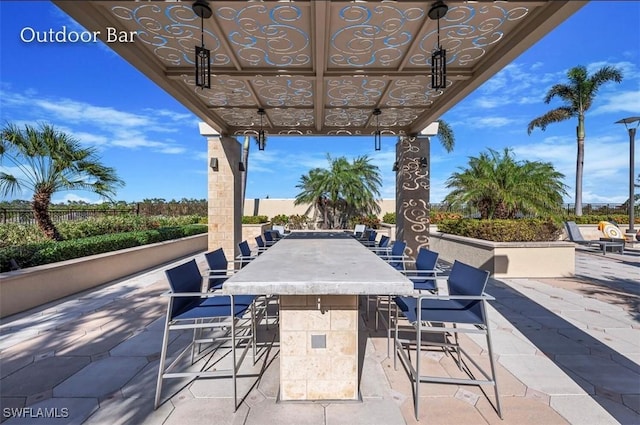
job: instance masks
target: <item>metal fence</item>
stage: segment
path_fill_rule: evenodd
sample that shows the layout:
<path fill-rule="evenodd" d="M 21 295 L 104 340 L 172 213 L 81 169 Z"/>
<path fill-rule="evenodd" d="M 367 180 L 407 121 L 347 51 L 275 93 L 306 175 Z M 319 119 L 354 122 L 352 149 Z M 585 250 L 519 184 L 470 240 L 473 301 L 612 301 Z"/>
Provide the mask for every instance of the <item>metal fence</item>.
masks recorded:
<path fill-rule="evenodd" d="M 97 217 L 124 215 L 128 215 L 135 214 L 135 208 L 119 209 L 75 209 L 50 209 L 49 213 L 53 222 L 59 222 L 80 220 Z M 36 221 L 32 209 L 22 209 L 0 208 L 0 223 L 36 224 Z"/>
<path fill-rule="evenodd" d="M 72 208 L 66 208 L 54 207 L 49 210 L 52 221 L 57 222 L 79 220 L 97 217 L 128 215 L 157 216 L 157 215 L 172 216 L 194 215 L 207 216 L 207 202 L 194 202 L 184 203 L 180 202 L 170 203 L 150 203 L 146 202 L 136 204 L 129 207 L 108 209 L 100 208 L 81 208 L 76 206 Z M 35 224 L 35 219 L 32 210 L 27 208 L 0 208 L 0 223 L 10 223 Z M 629 213 L 626 204 L 600 203 L 591 203 L 583 205 L 583 215 L 594 214 L 607 216 L 612 215 L 625 215 Z M 430 207 L 432 212 L 448 212 L 459 213 L 466 217 L 479 217 L 479 211 L 472 207 L 452 208 L 446 204 L 432 203 Z M 575 204 L 564 204 L 563 208 L 568 216 L 575 213 Z M 635 216 L 640 218 L 640 206 L 635 206 Z"/>

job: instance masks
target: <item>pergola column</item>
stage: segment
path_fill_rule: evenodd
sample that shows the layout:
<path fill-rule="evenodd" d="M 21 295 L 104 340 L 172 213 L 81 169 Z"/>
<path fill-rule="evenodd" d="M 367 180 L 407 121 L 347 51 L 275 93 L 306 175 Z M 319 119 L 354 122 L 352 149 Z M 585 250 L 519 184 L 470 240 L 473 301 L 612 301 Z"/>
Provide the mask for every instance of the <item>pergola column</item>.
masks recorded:
<path fill-rule="evenodd" d="M 207 137 L 208 155 L 207 165 L 208 187 L 208 249 L 212 250 L 222 247 L 229 260 L 235 258 L 238 244 L 242 239 L 241 192 L 241 172 L 239 166 L 241 155 L 241 145 L 235 138 L 220 135 L 208 125 L 200 122 L 200 135 Z"/>
<path fill-rule="evenodd" d="M 411 137 L 402 136 L 396 145 L 397 170 L 396 175 L 396 239 L 405 241 L 407 245 L 406 254 L 414 258 L 420 247 L 428 247 L 430 183 L 429 169 L 430 153 L 430 138 L 425 136 Z"/>

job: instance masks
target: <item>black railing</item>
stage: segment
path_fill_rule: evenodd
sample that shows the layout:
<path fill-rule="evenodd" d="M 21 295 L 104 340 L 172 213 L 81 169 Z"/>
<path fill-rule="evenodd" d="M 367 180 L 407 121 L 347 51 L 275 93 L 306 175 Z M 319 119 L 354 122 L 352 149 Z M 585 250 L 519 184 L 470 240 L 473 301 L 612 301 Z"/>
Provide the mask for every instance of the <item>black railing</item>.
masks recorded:
<path fill-rule="evenodd" d="M 99 217 L 135 214 L 135 209 L 131 208 L 119 209 L 80 209 L 76 208 L 70 209 L 57 209 L 49 209 L 50 216 L 53 222 L 59 222 L 81 220 L 90 218 Z M 36 221 L 32 209 L 26 209 L 0 208 L 0 223 L 35 224 Z"/>

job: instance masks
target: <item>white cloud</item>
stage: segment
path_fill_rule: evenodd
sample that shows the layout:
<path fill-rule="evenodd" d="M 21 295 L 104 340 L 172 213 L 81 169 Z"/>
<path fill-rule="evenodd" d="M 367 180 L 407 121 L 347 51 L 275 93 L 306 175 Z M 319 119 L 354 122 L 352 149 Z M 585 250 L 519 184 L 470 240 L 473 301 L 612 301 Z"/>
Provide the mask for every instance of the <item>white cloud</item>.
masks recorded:
<path fill-rule="evenodd" d="M 603 93 L 601 97 L 598 98 L 598 101 L 605 103 L 588 112 L 594 115 L 605 113 L 626 113 L 638 115 L 640 108 L 640 90 L 636 91 L 608 93 L 607 94 Z"/>
<path fill-rule="evenodd" d="M 65 98 L 48 98 L 32 93 L 19 93 L 3 90 L 0 92 L 3 110 L 11 110 L 21 115 L 34 116 L 34 120 L 23 122 L 31 124 L 40 117 L 47 117 L 47 121 L 54 122 L 57 129 L 73 136 L 83 144 L 105 148 L 112 146 L 130 149 L 149 149 L 155 152 L 173 155 L 186 153 L 188 149 L 172 140 L 159 137 L 153 139 L 155 133 L 175 133 L 180 130 L 175 124 L 194 117 L 190 114 L 177 113 L 164 109 L 146 109 L 141 113 L 134 113 Z"/>
<path fill-rule="evenodd" d="M 51 202 L 56 204 L 60 203 L 75 202 L 83 202 L 93 204 L 103 202 L 99 200 L 93 200 L 89 198 L 79 196 L 75 194 L 71 193 L 67 193 L 61 198 L 52 198 Z M 57 194 L 53 196 L 58 196 L 61 194 Z"/>
<path fill-rule="evenodd" d="M 480 117 L 468 123 L 469 126 L 475 128 L 495 128 L 504 127 L 514 123 L 516 121 L 512 119 L 504 117 Z"/>

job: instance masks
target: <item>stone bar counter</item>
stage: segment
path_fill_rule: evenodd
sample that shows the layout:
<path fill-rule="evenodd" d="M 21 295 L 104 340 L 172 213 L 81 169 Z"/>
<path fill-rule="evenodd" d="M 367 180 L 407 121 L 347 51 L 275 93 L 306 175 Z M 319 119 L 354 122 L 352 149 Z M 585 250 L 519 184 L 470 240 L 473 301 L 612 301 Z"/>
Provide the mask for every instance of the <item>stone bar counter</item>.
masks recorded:
<path fill-rule="evenodd" d="M 408 279 L 345 232 L 294 232 L 270 248 L 229 279 L 222 288 L 228 294 L 280 295 L 280 400 L 359 400 L 358 359 L 358 295 L 412 294 L 413 285 Z"/>

